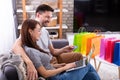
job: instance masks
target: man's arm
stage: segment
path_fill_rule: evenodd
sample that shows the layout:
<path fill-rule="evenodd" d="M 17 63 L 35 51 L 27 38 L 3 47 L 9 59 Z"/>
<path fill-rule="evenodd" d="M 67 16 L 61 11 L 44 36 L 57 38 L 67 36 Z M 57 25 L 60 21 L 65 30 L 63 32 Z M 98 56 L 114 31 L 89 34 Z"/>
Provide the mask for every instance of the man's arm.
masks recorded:
<path fill-rule="evenodd" d="M 18 38 L 15 42 L 12 48 L 12 50 L 15 54 L 19 54 L 23 57 L 22 58 L 26 64 L 27 66 L 27 74 L 28 80 L 32 80 L 30 79 L 36 80 L 38 77 L 37 72 L 32 62 L 26 54 L 23 48 L 22 49 L 22 45 L 21 38 Z"/>
<path fill-rule="evenodd" d="M 62 53 L 70 52 L 73 51 L 74 46 L 66 46 L 62 48 L 58 49 L 55 49 L 51 43 L 49 46 L 49 49 L 52 54 L 52 55 L 56 56 L 61 54 Z"/>
<path fill-rule="evenodd" d="M 21 39 L 19 37 L 15 42 L 12 48 L 12 50 L 15 54 L 19 54 L 23 57 L 22 58 L 26 64 L 32 63 L 31 62 L 31 61 L 27 55 L 26 54 L 23 48 L 22 47 Z"/>

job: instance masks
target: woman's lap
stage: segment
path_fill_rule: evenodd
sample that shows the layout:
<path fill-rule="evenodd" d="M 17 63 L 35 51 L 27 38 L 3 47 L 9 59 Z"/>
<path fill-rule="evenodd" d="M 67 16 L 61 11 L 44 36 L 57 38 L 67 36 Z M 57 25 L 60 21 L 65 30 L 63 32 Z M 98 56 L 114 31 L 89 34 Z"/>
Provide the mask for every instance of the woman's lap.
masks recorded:
<path fill-rule="evenodd" d="M 95 78 L 92 80 L 100 80 L 98 75 L 97 74 L 97 73 L 94 69 L 89 63 L 86 67 L 72 71 L 62 73 L 56 76 L 50 78 L 52 79 L 49 80 L 56 80 L 54 79 L 59 80 L 79 80 L 77 79 L 82 80 L 84 79 L 85 80 L 89 79 L 88 80 L 90 79 L 88 78 Z M 85 79 L 85 77 L 86 77 L 86 78 Z"/>

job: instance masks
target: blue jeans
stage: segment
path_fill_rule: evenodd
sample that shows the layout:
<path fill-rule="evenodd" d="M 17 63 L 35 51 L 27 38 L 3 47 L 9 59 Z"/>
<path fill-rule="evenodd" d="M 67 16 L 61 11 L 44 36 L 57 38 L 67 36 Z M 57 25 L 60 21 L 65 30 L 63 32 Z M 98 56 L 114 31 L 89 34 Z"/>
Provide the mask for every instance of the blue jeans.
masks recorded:
<path fill-rule="evenodd" d="M 50 80 L 100 80 L 100 78 L 96 71 L 95 70 L 92 66 L 91 64 L 87 64 L 87 66 L 86 67 L 75 70 L 67 72 L 64 72 L 55 76 L 48 78 Z"/>

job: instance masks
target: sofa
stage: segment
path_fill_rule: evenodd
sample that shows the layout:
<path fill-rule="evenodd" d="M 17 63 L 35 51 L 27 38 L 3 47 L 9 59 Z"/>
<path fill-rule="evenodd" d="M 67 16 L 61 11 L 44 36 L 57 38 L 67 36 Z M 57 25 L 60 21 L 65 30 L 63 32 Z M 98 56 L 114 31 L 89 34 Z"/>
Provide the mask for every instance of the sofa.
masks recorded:
<path fill-rule="evenodd" d="M 18 77 L 17 73 L 16 68 L 15 68 L 11 66 L 7 66 L 3 69 L 5 70 L 0 71 L 0 80 L 19 80 Z M 52 39 L 53 47 L 56 48 L 61 48 L 67 45 L 69 45 L 69 43 L 67 39 L 54 39 L 53 41 Z M 41 79 L 40 78 L 40 80 L 41 80 Z"/>

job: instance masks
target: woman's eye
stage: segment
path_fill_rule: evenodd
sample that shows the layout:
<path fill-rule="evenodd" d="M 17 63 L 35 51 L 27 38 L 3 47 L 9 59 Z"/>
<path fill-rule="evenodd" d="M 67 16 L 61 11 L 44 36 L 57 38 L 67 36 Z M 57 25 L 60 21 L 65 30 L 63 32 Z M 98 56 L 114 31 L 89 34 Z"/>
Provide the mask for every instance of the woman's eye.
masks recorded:
<path fill-rule="evenodd" d="M 40 32 L 41 32 L 41 28 L 40 30 L 37 31 Z"/>

